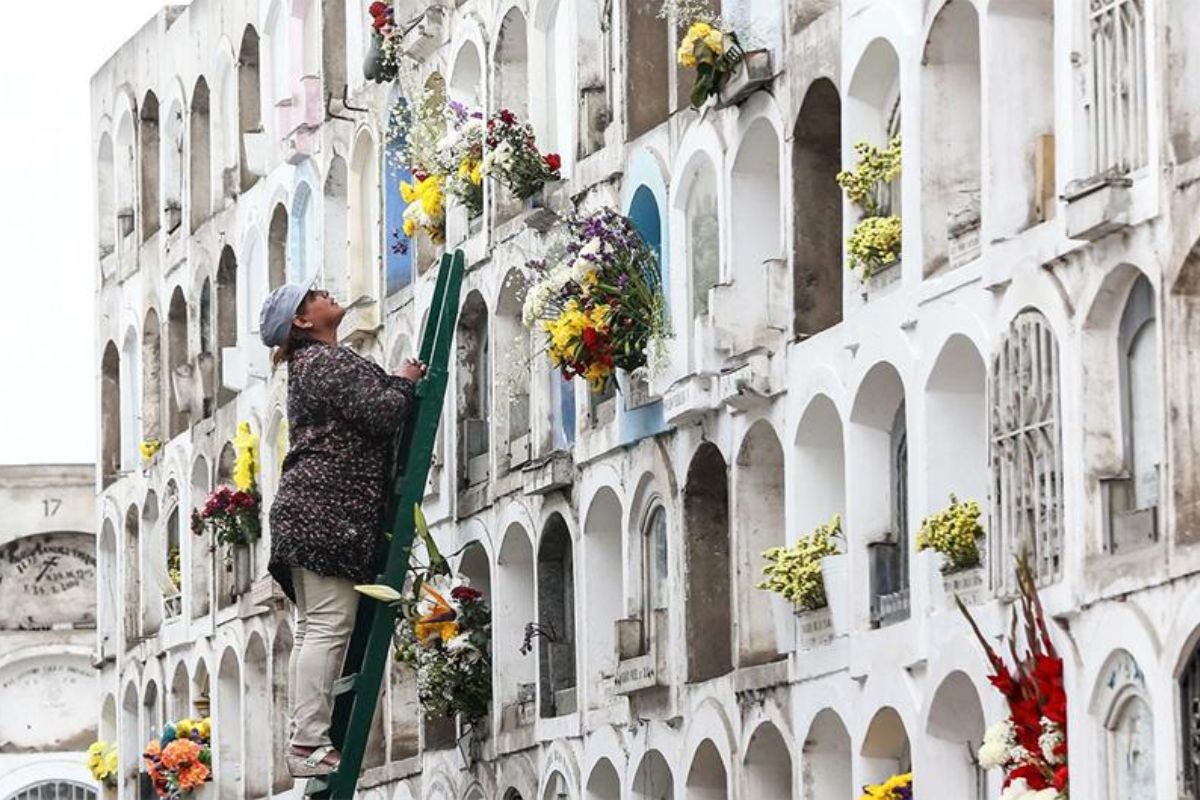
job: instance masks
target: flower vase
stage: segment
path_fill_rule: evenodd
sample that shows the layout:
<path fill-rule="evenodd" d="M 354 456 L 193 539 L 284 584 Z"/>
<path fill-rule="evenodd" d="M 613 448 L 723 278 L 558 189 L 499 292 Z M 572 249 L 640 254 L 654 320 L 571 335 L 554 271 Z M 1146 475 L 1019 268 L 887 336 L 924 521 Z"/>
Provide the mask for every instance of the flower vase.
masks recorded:
<path fill-rule="evenodd" d="M 364 59 L 363 70 L 365 79 L 378 83 L 385 83 L 394 80 L 398 73 L 395 66 L 388 64 L 385 60 L 382 44 L 382 38 L 377 35 L 372 35 L 367 53 Z"/>
<path fill-rule="evenodd" d="M 834 636 L 848 635 L 851 629 L 851 614 L 849 588 L 849 563 L 847 554 L 822 557 L 821 562 L 822 578 L 831 618 Z"/>

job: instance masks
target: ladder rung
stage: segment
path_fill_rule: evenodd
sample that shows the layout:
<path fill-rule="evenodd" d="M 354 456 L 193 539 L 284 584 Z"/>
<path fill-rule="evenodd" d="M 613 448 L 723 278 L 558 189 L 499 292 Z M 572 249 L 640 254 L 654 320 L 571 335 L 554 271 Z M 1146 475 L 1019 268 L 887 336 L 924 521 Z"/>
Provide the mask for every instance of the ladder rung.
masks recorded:
<path fill-rule="evenodd" d="M 336 697 L 354 692 L 359 674 L 358 672 L 342 676 L 335 680 L 331 692 L 332 696 Z"/>

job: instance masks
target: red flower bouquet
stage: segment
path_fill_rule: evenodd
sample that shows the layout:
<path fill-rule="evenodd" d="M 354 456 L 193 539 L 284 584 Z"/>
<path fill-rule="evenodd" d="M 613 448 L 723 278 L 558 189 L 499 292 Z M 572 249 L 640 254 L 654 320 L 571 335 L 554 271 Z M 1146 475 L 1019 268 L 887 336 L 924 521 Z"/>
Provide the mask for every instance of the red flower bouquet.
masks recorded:
<path fill-rule="evenodd" d="M 960 600 L 958 605 L 984 649 L 993 670 L 989 680 L 1006 699 L 1010 712 L 1008 718 L 988 729 L 978 755 L 981 766 L 1004 770 L 1005 799 L 1044 798 L 1048 796 L 1063 800 L 1069 797 L 1067 753 L 1067 700 L 1064 683 L 1063 665 L 1050 636 L 1028 559 L 1024 555 L 1017 563 L 1020 615 L 1027 650 L 1023 656 L 1017 654 L 1017 611 L 1013 612 L 1010 652 L 1013 664 L 1012 669 L 986 640 L 977 624 Z"/>

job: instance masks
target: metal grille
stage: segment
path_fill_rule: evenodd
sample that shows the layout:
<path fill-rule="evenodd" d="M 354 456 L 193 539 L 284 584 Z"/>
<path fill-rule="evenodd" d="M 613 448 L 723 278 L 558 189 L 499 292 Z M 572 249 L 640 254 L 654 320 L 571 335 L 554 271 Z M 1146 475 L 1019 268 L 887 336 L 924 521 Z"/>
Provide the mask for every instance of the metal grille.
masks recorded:
<path fill-rule="evenodd" d="M 1144 0 L 1089 0 L 1089 24 L 1091 55 L 1091 128 L 1094 175 L 1108 172 L 1125 173 L 1145 164 L 1147 160 L 1147 127 L 1146 48 Z"/>
<path fill-rule="evenodd" d="M 1182 767 L 1183 777 L 1183 796 L 1190 800 L 1200 796 L 1200 647 L 1197 647 L 1192 653 L 1180 678 L 1180 688 L 1183 761 Z"/>
<path fill-rule="evenodd" d="M 994 585 L 1014 588 L 1012 559 L 1027 547 L 1040 583 L 1052 582 L 1061 576 L 1063 495 L 1059 393 L 1059 358 L 1056 340 L 1043 315 L 1031 309 L 1016 316 L 993 361 L 992 398 L 992 529 L 1000 534 L 992 539 L 997 551 L 992 566 Z"/>
<path fill-rule="evenodd" d="M 95 790 L 85 785 L 64 781 L 51 781 L 27 787 L 10 796 L 9 800 L 96 800 L 97 795 Z"/>

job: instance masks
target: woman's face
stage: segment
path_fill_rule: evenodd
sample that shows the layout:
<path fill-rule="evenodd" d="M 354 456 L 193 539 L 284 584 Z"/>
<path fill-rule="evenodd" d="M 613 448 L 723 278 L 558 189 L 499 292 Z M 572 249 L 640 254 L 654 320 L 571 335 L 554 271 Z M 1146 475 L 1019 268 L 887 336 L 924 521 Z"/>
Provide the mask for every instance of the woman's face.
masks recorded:
<path fill-rule="evenodd" d="M 298 324 L 302 327 L 315 331 L 335 331 L 344 316 L 345 311 L 327 291 L 315 289 L 308 292 L 296 316 Z"/>

